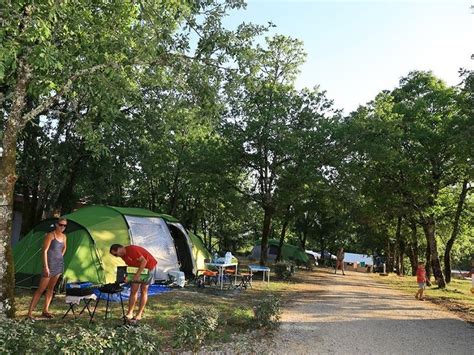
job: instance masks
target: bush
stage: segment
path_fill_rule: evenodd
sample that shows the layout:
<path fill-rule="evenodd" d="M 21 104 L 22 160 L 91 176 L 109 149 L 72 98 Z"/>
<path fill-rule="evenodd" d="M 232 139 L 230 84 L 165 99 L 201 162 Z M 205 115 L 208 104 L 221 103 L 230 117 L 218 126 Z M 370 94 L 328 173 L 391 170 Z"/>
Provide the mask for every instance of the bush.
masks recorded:
<path fill-rule="evenodd" d="M 307 262 L 306 263 L 306 269 L 310 271 L 312 271 L 314 269 L 315 263 L 315 259 L 313 257 L 309 257 Z"/>
<path fill-rule="evenodd" d="M 21 321 L 15 321 L 11 319 L 0 319 L 0 354 L 26 354 L 33 346 L 38 337 L 31 322 Z"/>
<path fill-rule="evenodd" d="M 279 323 L 281 314 L 281 302 L 280 298 L 274 295 L 270 295 L 261 300 L 254 308 L 254 315 L 256 324 L 258 328 L 265 328 L 269 329 L 277 327 Z"/>
<path fill-rule="evenodd" d="M 66 354 L 86 354 L 101 353 L 105 349 L 111 349 L 114 347 L 112 340 L 115 330 L 116 329 L 105 330 L 105 328 L 98 326 L 92 326 L 91 328 L 77 327 L 71 329 L 71 327 L 67 326 L 60 331 L 48 330 L 43 338 L 50 340 L 49 348 L 51 352 Z"/>
<path fill-rule="evenodd" d="M 174 348 L 181 348 L 185 346 L 190 346 L 194 351 L 203 343 L 204 339 L 214 331 L 215 331 L 218 325 L 218 313 L 214 308 L 198 307 L 184 311 L 179 317 L 173 341 Z"/>
<path fill-rule="evenodd" d="M 274 269 L 277 278 L 281 280 L 287 280 L 291 278 L 293 276 L 294 272 L 294 265 L 290 263 L 286 262 L 279 262 L 275 264 Z"/>
<path fill-rule="evenodd" d="M 161 341 L 157 332 L 147 325 L 141 325 L 138 327 L 121 327 L 117 328 L 113 337 L 110 352 L 112 354 L 146 354 L 158 352 Z"/>
<path fill-rule="evenodd" d="M 107 328 L 103 326 L 84 327 L 80 326 L 65 326 L 59 329 L 49 330 L 44 331 L 35 324 L 27 321 L 3 320 L 0 324 L 0 354 L 44 354 L 48 353 L 69 354 L 94 354 L 98 353 L 119 354 L 145 354 L 159 350 L 158 333 L 148 326 Z"/>

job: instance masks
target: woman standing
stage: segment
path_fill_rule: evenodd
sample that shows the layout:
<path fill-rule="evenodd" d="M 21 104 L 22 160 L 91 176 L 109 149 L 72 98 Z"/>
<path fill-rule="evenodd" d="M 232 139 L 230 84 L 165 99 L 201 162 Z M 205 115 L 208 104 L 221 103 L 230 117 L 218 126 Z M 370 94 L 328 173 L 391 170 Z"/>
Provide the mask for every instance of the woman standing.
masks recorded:
<path fill-rule="evenodd" d="M 32 313 L 36 307 L 42 294 L 46 289 L 45 302 L 42 315 L 47 318 L 52 318 L 53 316 L 49 311 L 49 306 L 53 296 L 54 289 L 59 278 L 63 272 L 64 266 L 64 256 L 66 249 L 66 236 L 64 233 L 68 221 L 64 218 L 60 218 L 55 225 L 55 230 L 46 234 L 43 244 L 43 271 L 39 286 L 32 298 L 27 317 L 33 320 Z"/>

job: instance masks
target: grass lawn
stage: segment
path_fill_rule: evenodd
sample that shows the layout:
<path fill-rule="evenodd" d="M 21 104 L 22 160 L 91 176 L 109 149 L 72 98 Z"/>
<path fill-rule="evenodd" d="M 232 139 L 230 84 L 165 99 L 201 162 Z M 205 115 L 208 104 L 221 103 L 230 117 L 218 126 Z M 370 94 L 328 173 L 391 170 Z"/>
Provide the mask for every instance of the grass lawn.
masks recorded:
<path fill-rule="evenodd" d="M 471 280 L 464 280 L 452 279 L 451 283 L 449 283 L 446 289 L 440 289 L 435 285 L 430 287 L 426 287 L 425 294 L 427 300 L 441 305 L 452 311 L 457 312 L 459 316 L 471 322 L 474 322 L 474 294 L 471 293 Z M 392 287 L 414 295 L 417 291 L 418 287 L 416 281 L 416 276 L 408 276 L 400 277 L 395 274 L 389 274 L 389 276 L 382 277 L 377 274 L 373 274 L 374 278 L 381 282 L 388 284 Z"/>
<path fill-rule="evenodd" d="M 163 350 L 171 349 L 172 338 L 178 317 L 181 312 L 187 309 L 198 306 L 205 306 L 215 308 L 219 313 L 219 326 L 217 331 L 208 339 L 208 343 L 227 342 L 232 334 L 244 332 L 250 329 L 254 329 L 253 322 L 253 307 L 264 297 L 269 294 L 278 294 L 285 300 L 296 285 L 293 283 L 272 281 L 269 285 L 258 280 L 258 276 L 254 278 L 253 287 L 245 290 L 225 290 L 221 291 L 210 287 L 201 289 L 192 286 L 181 289 L 175 289 L 149 298 L 145 314 L 141 322 L 157 330 L 161 335 Z M 75 321 L 70 313 L 64 320 L 60 319 L 67 309 L 64 295 L 57 295 L 51 304 L 50 311 L 56 316 L 50 320 L 39 318 L 34 325 L 40 329 L 60 328 L 65 324 L 75 324 L 87 327 L 89 319 L 86 311 Z M 105 302 L 101 301 L 94 319 L 98 323 L 113 327 L 119 325 L 121 313 L 119 303 L 112 303 L 112 317 L 106 320 L 104 319 L 105 307 Z M 17 318 L 26 318 L 28 307 L 33 291 L 21 289 L 16 289 Z M 37 307 L 36 316 L 41 313 L 43 302 L 43 297 Z"/>

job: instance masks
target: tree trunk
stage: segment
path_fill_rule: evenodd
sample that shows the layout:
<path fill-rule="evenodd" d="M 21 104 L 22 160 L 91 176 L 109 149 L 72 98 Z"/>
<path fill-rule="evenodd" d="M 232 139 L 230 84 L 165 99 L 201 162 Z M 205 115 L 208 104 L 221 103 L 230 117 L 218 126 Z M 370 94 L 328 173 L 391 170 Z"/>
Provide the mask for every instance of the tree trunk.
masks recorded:
<path fill-rule="evenodd" d="M 410 251 L 410 261 L 412 269 L 412 276 L 416 276 L 416 272 L 418 264 L 418 246 L 417 231 L 417 227 L 415 223 L 411 223 L 410 226 L 412 232 L 411 236 Z"/>
<path fill-rule="evenodd" d="M 433 270 L 433 274 L 436 280 L 437 284 L 439 288 L 445 288 L 446 284 L 444 278 L 441 268 L 439 257 L 437 249 L 437 244 L 435 234 L 435 220 L 433 215 L 429 215 L 423 222 L 423 227 L 430 251 L 431 259 L 431 265 Z"/>
<path fill-rule="evenodd" d="M 305 228 L 305 229 L 302 234 L 303 234 L 303 239 L 301 241 L 301 246 L 303 250 L 305 250 L 306 240 L 307 242 L 307 237 L 308 233 L 307 232 L 307 228 Z"/>
<path fill-rule="evenodd" d="M 400 272 L 399 276 L 404 276 L 405 274 L 404 260 L 405 252 L 405 248 L 403 242 L 400 248 L 399 255 Z"/>
<path fill-rule="evenodd" d="M 282 250 L 286 233 L 287 227 L 289 223 L 289 218 L 287 217 L 286 216 L 282 227 L 279 243 L 278 251 L 276 259 L 276 262 L 281 261 L 282 257 Z"/>
<path fill-rule="evenodd" d="M 16 147 L 18 135 L 25 125 L 23 121 L 22 115 L 26 100 L 26 89 L 31 76 L 31 68 L 26 61 L 26 57 L 21 57 L 18 63 L 17 79 L 10 113 L 5 122 L 4 130 L 4 134 L 2 142 L 3 152 L 0 162 L 0 317 L 4 316 L 13 317 L 15 312 L 14 295 L 14 267 L 11 250 L 12 217 L 13 213 L 14 187 L 17 179 L 16 172 Z"/>
<path fill-rule="evenodd" d="M 400 215 L 397 220 L 397 224 L 395 238 L 396 242 L 395 249 L 395 262 L 396 272 L 398 276 L 401 276 L 401 252 L 402 254 L 401 247 L 401 232 L 402 218 Z"/>
<path fill-rule="evenodd" d="M 393 266 L 391 256 L 391 244 L 389 240 L 387 243 L 387 253 L 386 268 L 386 272 L 388 273 L 393 271 Z"/>
<path fill-rule="evenodd" d="M 431 286 L 431 281 L 430 283 L 431 275 L 431 269 L 432 271 L 431 262 L 431 250 L 428 239 L 425 234 L 427 244 L 425 254 L 425 258 L 426 262 L 425 263 L 426 277 L 428 281 L 426 285 Z"/>
<path fill-rule="evenodd" d="M 261 243 L 261 248 L 260 265 L 264 266 L 265 265 L 267 261 L 268 249 L 268 243 L 269 237 L 271 230 L 272 217 L 274 212 L 274 210 L 271 206 L 268 206 L 264 207 L 264 218 Z"/>
<path fill-rule="evenodd" d="M 445 271 L 444 271 L 446 283 L 450 283 L 451 279 L 451 261 L 450 254 L 455 241 L 459 233 L 460 225 L 460 220 L 468 190 L 468 179 L 465 179 L 462 185 L 462 189 L 459 198 L 455 215 L 453 225 L 451 236 L 446 245 L 444 256 L 444 265 Z"/>

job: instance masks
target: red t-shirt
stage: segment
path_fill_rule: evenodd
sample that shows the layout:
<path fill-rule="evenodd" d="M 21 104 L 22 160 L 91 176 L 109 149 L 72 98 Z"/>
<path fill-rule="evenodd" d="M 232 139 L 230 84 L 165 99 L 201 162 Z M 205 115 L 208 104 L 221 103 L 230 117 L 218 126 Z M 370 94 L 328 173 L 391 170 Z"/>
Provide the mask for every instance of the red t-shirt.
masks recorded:
<path fill-rule="evenodd" d="M 422 267 L 418 267 L 416 272 L 417 280 L 418 283 L 422 283 L 426 281 L 426 272 L 425 268 Z"/>
<path fill-rule="evenodd" d="M 134 245 L 125 246 L 126 254 L 122 258 L 127 265 L 133 267 L 140 267 L 140 261 L 137 260 L 142 256 L 148 261 L 145 267 L 149 270 L 153 270 L 156 267 L 157 263 L 156 259 L 144 248 L 139 246 Z"/>

